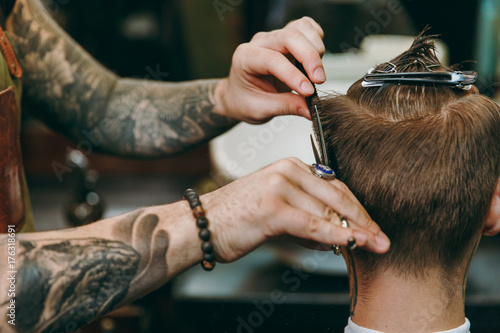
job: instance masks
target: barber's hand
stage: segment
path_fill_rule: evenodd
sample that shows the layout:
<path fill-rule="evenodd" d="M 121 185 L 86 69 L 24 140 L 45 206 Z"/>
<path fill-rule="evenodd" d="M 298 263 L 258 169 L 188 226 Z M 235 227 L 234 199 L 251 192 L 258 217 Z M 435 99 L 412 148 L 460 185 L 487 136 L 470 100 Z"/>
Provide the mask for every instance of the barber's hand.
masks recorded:
<path fill-rule="evenodd" d="M 313 93 L 313 88 L 308 79 L 295 67 L 295 61 L 302 63 L 308 75 L 314 83 L 322 83 L 326 80 L 321 58 L 325 51 L 322 39 L 324 34 L 320 26 L 312 19 L 307 16 L 298 20 L 290 22 L 285 28 L 269 32 L 257 33 L 249 43 L 241 44 L 234 53 L 229 77 L 220 81 L 215 92 L 216 105 L 215 112 L 237 120 L 241 120 L 252 123 L 262 123 L 277 115 L 291 114 L 310 118 L 309 112 L 303 96 L 308 96 Z M 291 93 L 291 89 L 298 92 L 301 96 Z"/>
<path fill-rule="evenodd" d="M 358 246 L 377 253 L 385 253 L 389 248 L 389 241 L 352 193 L 343 183 L 337 180 L 327 181 L 314 176 L 307 165 L 295 158 L 289 158 L 277 162 L 257 172 L 235 181 L 224 187 L 201 197 L 209 221 L 217 260 L 223 262 L 229 262 L 240 258 L 268 240 L 278 238 L 287 238 L 312 248 L 329 249 L 331 244 L 346 245 L 349 238 L 354 236 Z M 341 228 L 339 216 L 344 216 L 349 220 L 350 228 Z"/>

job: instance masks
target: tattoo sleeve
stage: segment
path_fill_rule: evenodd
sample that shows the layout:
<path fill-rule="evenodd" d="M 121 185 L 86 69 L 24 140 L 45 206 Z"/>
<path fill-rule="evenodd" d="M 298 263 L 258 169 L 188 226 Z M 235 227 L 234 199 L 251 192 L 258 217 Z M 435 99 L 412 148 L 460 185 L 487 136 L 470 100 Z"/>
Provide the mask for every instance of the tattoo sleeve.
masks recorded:
<path fill-rule="evenodd" d="M 119 218 L 108 230 L 110 236 L 105 238 L 89 237 L 77 237 L 78 231 L 74 229 L 67 232 L 53 232 L 49 238 L 42 233 L 28 234 L 19 234 L 18 244 L 15 305 L 16 311 L 15 330 L 20 333 L 35 332 L 70 332 L 107 313 L 113 309 L 145 294 L 165 282 L 167 274 L 166 254 L 169 244 L 169 238 L 166 231 L 159 227 L 159 217 L 139 210 Z M 3 309 L 12 301 L 4 299 L 5 294 L 3 289 L 0 302 Z M 6 242 L 4 236 L 0 236 L 0 249 Z"/>
<path fill-rule="evenodd" d="M 161 157 L 171 155 L 208 140 L 231 127 L 235 122 L 213 112 L 214 106 L 214 91 L 218 80 L 204 80 L 181 83 L 176 83 L 120 78 L 102 66 L 87 53 L 54 22 L 39 0 L 18 0 L 14 9 L 7 22 L 7 26 L 17 50 L 24 73 L 24 102 L 29 104 L 31 110 L 36 110 L 35 115 L 56 130 L 76 141 L 84 139 L 92 143 L 94 150 L 131 157 Z"/>

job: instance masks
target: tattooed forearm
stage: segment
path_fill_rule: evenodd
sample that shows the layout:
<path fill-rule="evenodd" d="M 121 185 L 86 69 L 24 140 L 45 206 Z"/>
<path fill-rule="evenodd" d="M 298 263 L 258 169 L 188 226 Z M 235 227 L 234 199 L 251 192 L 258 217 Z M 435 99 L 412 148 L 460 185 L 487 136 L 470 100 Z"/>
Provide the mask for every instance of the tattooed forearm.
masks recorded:
<path fill-rule="evenodd" d="M 137 272 L 140 256 L 134 249 L 120 242 L 115 242 L 102 239 L 77 239 L 68 241 L 54 240 L 42 240 L 35 242 L 24 241 L 20 243 L 23 250 L 21 254 L 22 265 L 18 272 L 19 281 L 18 286 L 19 293 L 16 297 L 17 309 L 17 320 L 16 331 L 21 332 L 61 332 L 66 330 L 69 324 L 75 329 L 89 322 L 97 316 L 107 313 L 117 304 L 123 300 L 128 291 L 130 282 Z"/>
<path fill-rule="evenodd" d="M 144 210 L 139 210 L 111 222 L 109 238 L 85 237 L 75 237 L 69 233 L 52 232 L 59 237 L 32 237 L 28 234 L 19 236 L 18 266 L 15 301 L 17 310 L 15 330 L 20 333 L 31 332 L 61 332 L 72 331 L 107 313 L 113 309 L 140 297 L 164 283 L 167 275 L 166 253 L 169 243 L 167 232 L 159 226 L 159 217 L 154 214 L 143 214 Z M 5 306 L 7 301 L 3 300 L 1 306 Z M 73 229 L 75 236 L 79 230 Z"/>
<path fill-rule="evenodd" d="M 228 129 L 233 123 L 226 118 L 213 113 L 214 103 L 213 94 L 218 80 L 206 80 L 172 84 L 141 80 L 122 79 L 118 81 L 113 92 L 110 96 L 106 111 L 100 118 L 96 118 L 88 124 L 103 141 L 104 150 L 109 151 L 123 155 L 164 156 L 179 152 L 186 148 L 206 141 Z"/>
<path fill-rule="evenodd" d="M 52 127 L 77 141 L 83 139 L 91 142 L 96 150 L 127 156 L 148 157 L 160 157 L 170 155 L 205 141 L 230 128 L 234 122 L 213 112 L 215 102 L 213 96 L 217 80 L 194 81 L 181 84 L 165 83 L 142 80 L 131 80 L 121 79 L 99 64 L 64 32 L 57 25 L 43 7 L 40 0 L 18 0 L 7 25 L 18 51 L 21 64 L 24 71 L 25 99 L 36 111 L 36 115 Z"/>

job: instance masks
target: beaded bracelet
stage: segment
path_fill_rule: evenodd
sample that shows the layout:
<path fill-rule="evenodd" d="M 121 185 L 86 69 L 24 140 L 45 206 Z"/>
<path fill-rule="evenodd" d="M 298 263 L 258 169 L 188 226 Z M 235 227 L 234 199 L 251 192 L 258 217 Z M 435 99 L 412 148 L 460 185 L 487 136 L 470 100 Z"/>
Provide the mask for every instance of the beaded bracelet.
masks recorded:
<path fill-rule="evenodd" d="M 199 197 L 195 190 L 191 189 L 187 189 L 184 193 L 183 199 L 188 201 L 193 214 L 196 220 L 196 223 L 200 230 L 199 232 L 199 236 L 202 241 L 201 248 L 203 252 L 203 259 L 201 263 L 202 268 L 207 271 L 210 271 L 214 269 L 216 263 L 215 260 L 215 255 L 213 251 L 213 245 L 210 239 L 211 234 L 208 228 L 208 221 L 205 216 L 205 212 L 203 208 Z"/>

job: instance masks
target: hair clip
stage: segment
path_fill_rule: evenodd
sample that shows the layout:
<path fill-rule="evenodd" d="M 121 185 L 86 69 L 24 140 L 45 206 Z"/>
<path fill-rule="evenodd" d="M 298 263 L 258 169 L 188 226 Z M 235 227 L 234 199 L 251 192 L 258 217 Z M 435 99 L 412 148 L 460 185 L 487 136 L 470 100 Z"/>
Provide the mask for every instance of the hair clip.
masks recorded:
<path fill-rule="evenodd" d="M 389 69 L 379 70 L 372 68 L 368 71 L 368 74 L 379 73 L 397 73 L 396 66 L 396 65 L 391 62 L 387 62 L 384 64 L 387 64 L 385 68 L 387 68 L 389 65 Z"/>
<path fill-rule="evenodd" d="M 388 73 L 369 73 L 364 76 L 362 84 L 363 87 L 379 87 L 387 83 L 410 84 L 425 84 L 427 83 L 444 85 L 465 90 L 469 90 L 473 84 L 477 81 L 478 77 L 477 73 L 473 71 L 457 71 L 453 72 L 410 72 Z"/>

